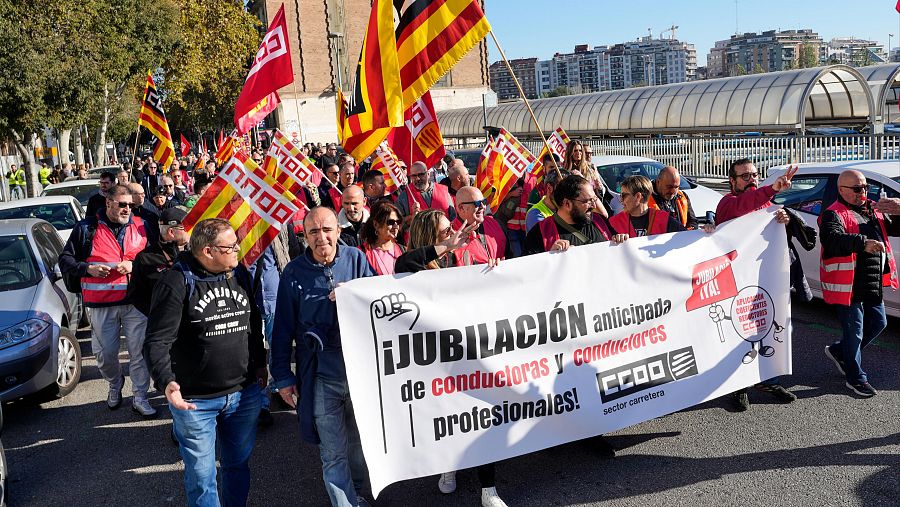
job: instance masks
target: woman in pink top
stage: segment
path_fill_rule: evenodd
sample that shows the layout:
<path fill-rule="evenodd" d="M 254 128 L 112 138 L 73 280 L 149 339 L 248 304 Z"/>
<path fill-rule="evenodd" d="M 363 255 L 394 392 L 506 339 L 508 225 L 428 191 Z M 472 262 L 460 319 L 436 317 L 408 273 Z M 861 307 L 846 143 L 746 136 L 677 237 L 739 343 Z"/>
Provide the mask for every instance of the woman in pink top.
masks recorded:
<path fill-rule="evenodd" d="M 399 209 L 391 203 L 386 201 L 380 201 L 374 205 L 370 212 L 369 220 L 363 226 L 360 232 L 361 248 L 370 264 L 378 275 L 385 275 L 394 274 L 394 267 L 396 260 L 406 249 L 397 243 L 397 239 L 402 221 Z"/>

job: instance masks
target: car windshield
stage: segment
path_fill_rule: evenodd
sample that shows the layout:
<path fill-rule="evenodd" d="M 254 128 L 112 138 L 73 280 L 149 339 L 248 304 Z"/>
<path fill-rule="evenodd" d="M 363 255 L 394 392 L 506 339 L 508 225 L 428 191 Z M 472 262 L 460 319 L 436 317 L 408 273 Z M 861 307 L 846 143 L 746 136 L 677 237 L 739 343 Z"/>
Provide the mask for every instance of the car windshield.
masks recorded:
<path fill-rule="evenodd" d="M 41 278 L 34 255 L 25 236 L 21 235 L 0 236 L 0 291 L 17 290 L 35 285 Z"/>
<path fill-rule="evenodd" d="M 900 176 L 896 176 L 898 177 L 893 177 L 892 180 L 898 183 L 900 183 Z"/>
<path fill-rule="evenodd" d="M 0 209 L 0 219 L 38 218 L 47 221 L 57 230 L 65 230 L 72 229 L 75 225 L 77 221 L 71 206 L 69 203 L 55 203 L 20 207 L 14 208 Z"/>
<path fill-rule="evenodd" d="M 62 187 L 50 188 L 45 190 L 42 195 L 51 196 L 70 195 L 74 197 L 84 206 L 86 206 L 91 196 L 98 192 L 99 186 L 95 183 L 83 185 Z"/>
<path fill-rule="evenodd" d="M 619 192 L 621 183 L 626 177 L 640 175 L 644 176 L 654 182 L 665 164 L 653 161 L 636 161 L 638 162 L 617 163 L 597 166 L 597 169 L 607 186 L 617 192 Z M 682 190 L 688 190 L 692 188 L 687 178 L 682 177 L 679 188 Z"/>

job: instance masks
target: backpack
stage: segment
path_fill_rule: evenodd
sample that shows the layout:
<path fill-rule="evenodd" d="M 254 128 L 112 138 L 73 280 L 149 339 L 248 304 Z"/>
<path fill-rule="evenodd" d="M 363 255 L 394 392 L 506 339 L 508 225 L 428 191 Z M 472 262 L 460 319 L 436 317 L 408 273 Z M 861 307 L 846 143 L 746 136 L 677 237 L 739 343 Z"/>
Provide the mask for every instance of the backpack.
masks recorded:
<path fill-rule="evenodd" d="M 196 283 L 199 281 L 208 282 L 225 280 L 228 276 L 224 273 L 207 277 L 201 277 L 194 274 L 189 265 L 181 260 L 177 260 L 170 269 L 181 272 L 184 278 L 187 289 L 185 304 L 189 304 L 191 298 L 196 290 Z"/>
<path fill-rule="evenodd" d="M 82 292 L 81 283 L 81 277 L 73 272 L 62 273 L 62 279 L 65 286 L 68 291 L 74 294 L 79 294 Z M 98 226 L 96 219 L 88 221 L 88 224 L 86 234 L 86 240 L 87 244 L 91 244 Z"/>

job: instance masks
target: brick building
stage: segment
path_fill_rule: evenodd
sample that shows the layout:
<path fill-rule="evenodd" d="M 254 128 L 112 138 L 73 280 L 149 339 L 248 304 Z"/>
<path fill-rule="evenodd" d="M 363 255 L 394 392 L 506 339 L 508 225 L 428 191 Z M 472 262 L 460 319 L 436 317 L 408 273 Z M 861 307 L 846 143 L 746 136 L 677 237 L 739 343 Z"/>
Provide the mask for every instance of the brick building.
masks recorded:
<path fill-rule="evenodd" d="M 284 2 L 286 20 L 290 37 L 295 83 L 278 91 L 283 102 L 269 118 L 269 127 L 277 127 L 289 135 L 295 135 L 304 142 L 337 142 L 335 99 L 336 89 L 341 86 L 346 94 L 353 85 L 359 56 L 371 9 L 370 0 L 288 0 Z M 481 106 L 483 94 L 494 95 L 489 86 L 488 54 L 486 40 L 474 48 L 432 89 L 432 97 L 436 110 Z M 268 26 L 282 4 L 282 0 L 254 0 L 249 8 Z"/>

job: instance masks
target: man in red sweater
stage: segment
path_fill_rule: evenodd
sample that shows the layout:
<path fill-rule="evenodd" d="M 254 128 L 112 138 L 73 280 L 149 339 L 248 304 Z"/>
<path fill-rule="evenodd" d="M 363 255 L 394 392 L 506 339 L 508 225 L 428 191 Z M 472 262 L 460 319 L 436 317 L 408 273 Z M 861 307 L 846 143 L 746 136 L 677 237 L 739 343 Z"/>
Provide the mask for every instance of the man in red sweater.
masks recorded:
<path fill-rule="evenodd" d="M 773 197 L 778 193 L 791 188 L 791 179 L 797 171 L 797 167 L 791 167 L 772 184 L 758 187 L 759 173 L 750 159 L 738 159 L 729 166 L 729 180 L 731 192 L 723 197 L 718 204 L 716 211 L 716 224 L 721 224 L 730 220 L 771 206 Z M 796 399 L 795 395 L 780 385 L 780 379 L 776 377 L 762 382 L 754 386 L 758 390 L 772 394 L 775 398 L 784 403 L 790 403 Z M 729 395 L 735 411 L 746 411 L 750 405 L 747 389 L 742 389 Z M 776 222 L 786 224 L 789 220 L 787 213 L 782 209 L 776 213 Z"/>

